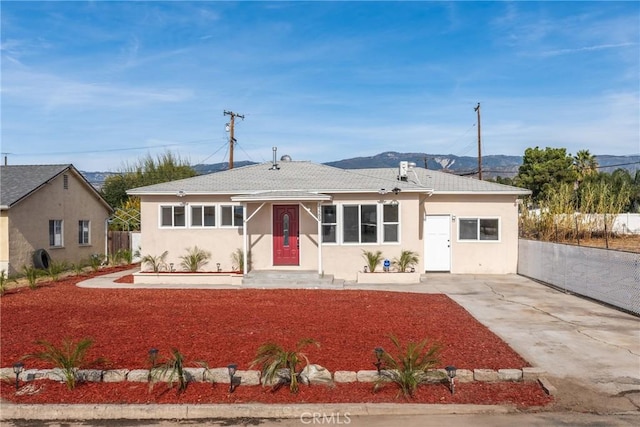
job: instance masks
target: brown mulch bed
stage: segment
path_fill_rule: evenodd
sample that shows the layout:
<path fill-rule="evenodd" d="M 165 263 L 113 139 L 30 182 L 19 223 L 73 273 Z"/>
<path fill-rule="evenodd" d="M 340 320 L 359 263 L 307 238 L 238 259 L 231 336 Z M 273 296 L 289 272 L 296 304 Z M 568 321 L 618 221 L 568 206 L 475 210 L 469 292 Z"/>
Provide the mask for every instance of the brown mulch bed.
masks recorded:
<path fill-rule="evenodd" d="M 88 337 L 95 341 L 87 356 L 88 361 L 101 356 L 109 361 L 103 368 L 148 368 L 147 353 L 152 346 L 160 350 L 161 359 L 175 347 L 186 357 L 186 366 L 196 366 L 196 362 L 203 361 L 210 367 L 221 367 L 237 362 L 239 369 L 248 369 L 258 347 L 264 342 L 273 341 L 288 347 L 294 346 L 299 339 L 309 337 L 320 342 L 320 348 L 308 347 L 306 352 L 311 362 L 319 364 L 331 371 L 373 369 L 373 347 L 380 346 L 392 350 L 388 335 L 393 333 L 403 342 L 428 339 L 441 345 L 440 366 L 454 365 L 460 369 L 489 368 L 522 368 L 530 364 L 446 295 L 364 291 L 300 290 L 188 290 L 98 289 L 79 288 L 74 285 L 90 275 L 41 284 L 35 291 L 26 288 L 12 289 L 0 299 L 2 321 L 0 366 L 9 367 L 23 356 L 41 349 L 34 341 L 43 339 L 58 344 L 65 338 L 76 340 Z M 75 390 L 67 392 L 63 385 L 48 381 L 39 381 L 32 384 L 43 389 L 33 396 L 16 396 L 10 384 L 2 384 L 1 397 L 22 402 L 41 402 L 128 403 L 154 401 L 203 402 L 282 402 L 356 402 L 395 401 L 396 391 L 389 388 L 376 394 L 371 394 L 371 384 L 341 384 L 331 389 L 319 386 L 301 389 L 300 395 L 292 396 L 285 389 L 273 394 L 261 387 L 240 387 L 231 396 L 223 385 L 192 383 L 184 394 L 177 396 L 174 390 L 148 394 L 146 384 L 126 383 L 102 384 L 82 384 Z M 453 398 L 444 385 L 427 386 L 419 391 L 413 402 L 494 403 L 513 403 L 527 406 L 546 404 L 550 400 L 536 384 L 511 383 L 489 384 L 461 384 Z M 27 358 L 25 368 L 52 368 L 47 363 Z M 108 268 L 101 273 L 117 271 Z"/>

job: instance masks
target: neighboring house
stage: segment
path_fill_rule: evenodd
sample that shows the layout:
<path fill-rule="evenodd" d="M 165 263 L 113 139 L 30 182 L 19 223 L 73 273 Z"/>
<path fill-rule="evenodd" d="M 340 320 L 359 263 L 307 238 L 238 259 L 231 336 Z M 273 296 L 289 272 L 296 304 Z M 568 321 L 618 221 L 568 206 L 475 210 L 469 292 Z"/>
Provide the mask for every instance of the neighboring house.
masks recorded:
<path fill-rule="evenodd" d="M 168 250 L 167 262 L 178 266 L 187 249 L 196 246 L 212 253 L 211 265 L 220 264 L 223 271 L 230 271 L 232 253 L 238 249 L 249 249 L 252 270 L 309 270 L 347 280 L 354 280 L 365 264 L 362 251 L 382 251 L 384 257 L 393 260 L 403 250 L 412 250 L 420 256 L 417 272 L 441 271 L 455 273 L 499 274 L 516 273 L 518 253 L 518 197 L 531 193 L 527 190 L 419 168 L 407 162 L 401 162 L 398 168 L 345 170 L 306 161 L 292 161 L 285 155 L 280 162 L 270 162 L 129 190 L 128 194 L 141 197 L 142 254 L 156 256 Z"/>
<path fill-rule="evenodd" d="M 106 228 L 111 209 L 109 205 L 72 164 L 65 165 L 18 165 L 0 166 L 0 270 L 4 270 L 10 275 L 20 272 L 24 266 L 34 266 L 34 253 L 38 253 L 35 265 L 42 262 L 44 257 L 54 261 L 65 261 L 71 263 L 87 261 L 92 254 L 105 254 Z"/>

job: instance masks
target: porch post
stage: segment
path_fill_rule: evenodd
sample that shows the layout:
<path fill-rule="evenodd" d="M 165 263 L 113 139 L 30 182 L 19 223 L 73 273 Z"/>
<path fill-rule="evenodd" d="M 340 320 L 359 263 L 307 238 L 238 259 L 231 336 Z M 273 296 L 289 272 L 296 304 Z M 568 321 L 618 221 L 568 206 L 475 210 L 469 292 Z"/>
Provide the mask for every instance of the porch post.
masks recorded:
<path fill-rule="evenodd" d="M 323 268 L 322 245 L 322 225 L 321 206 L 321 202 L 317 202 L 317 217 L 318 243 L 318 273 L 321 277 L 323 273 Z"/>
<path fill-rule="evenodd" d="M 248 205 L 245 201 L 243 204 L 243 275 L 246 276 L 248 272 L 248 262 L 247 250 L 248 246 L 247 235 L 247 231 L 248 223 L 246 219 Z"/>

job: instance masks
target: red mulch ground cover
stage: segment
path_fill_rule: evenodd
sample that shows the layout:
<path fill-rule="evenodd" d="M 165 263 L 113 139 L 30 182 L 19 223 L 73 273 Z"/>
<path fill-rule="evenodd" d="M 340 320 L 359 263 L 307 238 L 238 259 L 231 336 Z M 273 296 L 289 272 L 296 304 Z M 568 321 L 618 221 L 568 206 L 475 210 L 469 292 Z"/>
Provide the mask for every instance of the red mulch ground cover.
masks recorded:
<path fill-rule="evenodd" d="M 442 346 L 440 354 L 441 366 L 454 365 L 463 369 L 486 368 L 521 368 L 530 365 L 491 332 L 445 295 L 363 291 L 299 290 L 173 290 L 77 288 L 74 284 L 94 274 L 44 283 L 35 291 L 25 288 L 12 289 L 0 299 L 2 321 L 0 366 L 9 367 L 22 356 L 39 350 L 36 340 L 43 339 L 58 344 L 65 338 L 76 340 L 89 337 L 95 340 L 86 359 L 102 357 L 108 360 L 107 368 L 148 368 L 147 355 L 149 348 L 158 348 L 162 359 L 173 346 L 186 356 L 186 366 L 195 366 L 197 361 L 205 361 L 209 367 L 223 367 L 230 363 L 237 363 L 240 369 L 248 369 L 259 345 L 270 340 L 286 346 L 293 346 L 300 338 L 311 337 L 320 343 L 320 348 L 308 347 L 309 361 L 322 365 L 331 371 L 373 369 L 373 348 L 380 345 L 391 351 L 392 345 L 387 336 L 394 333 L 402 342 L 422 340 L 426 337 Z M 81 384 L 76 390 L 68 391 L 62 385 L 47 380 L 31 383 L 42 390 L 38 394 L 17 396 L 10 383 L 2 383 L 0 391 L 3 398 L 23 402 L 145 403 L 150 402 L 362 402 L 395 401 L 396 391 L 390 387 L 374 395 L 371 384 L 340 384 L 333 389 L 317 386 L 302 389 L 299 395 L 291 397 L 286 389 L 274 394 L 261 387 L 240 387 L 230 396 L 226 386 L 194 383 L 180 396 L 159 384 L 150 395 L 146 384 L 124 383 L 102 384 Z M 460 384 L 452 397 L 444 385 L 427 386 L 419 391 L 413 402 L 434 403 L 510 403 L 527 406 L 547 404 L 550 400 L 537 385 L 512 383 L 488 384 Z M 26 369 L 53 367 L 41 361 L 26 359 Z M 118 270 L 112 268 L 100 272 L 107 273 Z"/>

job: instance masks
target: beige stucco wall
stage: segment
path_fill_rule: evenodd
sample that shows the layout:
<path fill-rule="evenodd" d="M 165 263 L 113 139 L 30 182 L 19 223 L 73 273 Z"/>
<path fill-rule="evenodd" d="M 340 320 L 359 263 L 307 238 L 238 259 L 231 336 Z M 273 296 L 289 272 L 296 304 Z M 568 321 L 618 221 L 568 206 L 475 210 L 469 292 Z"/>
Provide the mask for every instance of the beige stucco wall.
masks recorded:
<path fill-rule="evenodd" d="M 516 196 L 487 196 L 467 195 L 427 197 L 423 195 L 401 193 L 396 196 L 385 195 L 382 199 L 371 200 L 371 195 L 334 195 L 332 204 L 388 203 L 393 199 L 400 203 L 400 243 L 390 244 L 323 244 L 322 249 L 322 271 L 339 279 L 355 281 L 366 263 L 362 250 L 382 251 L 383 256 L 391 260 L 399 256 L 402 250 L 410 250 L 419 254 L 420 259 L 415 271 L 424 272 L 424 249 L 423 230 L 425 214 L 441 214 L 459 217 L 488 217 L 500 219 L 501 233 L 499 242 L 458 242 L 457 221 L 451 222 L 451 274 L 500 274 L 515 273 L 517 269 L 517 245 L 518 229 Z M 184 203 L 187 207 L 193 204 L 233 204 L 228 197 L 200 196 L 142 196 L 142 237 L 141 241 L 142 255 L 159 255 L 167 249 L 167 263 L 174 263 L 175 270 L 180 270 L 180 256 L 185 255 L 188 248 L 196 246 L 212 253 L 210 264 L 203 269 L 213 271 L 217 262 L 224 272 L 232 269 L 232 253 L 243 246 L 242 228 L 159 228 L 160 205 Z M 248 239 L 252 260 L 252 268 L 256 270 L 275 269 L 318 270 L 318 226 L 316 220 L 301 207 L 300 212 L 300 266 L 273 266 L 272 227 L 273 208 L 271 203 L 266 203 L 259 209 L 261 203 L 247 203 L 247 217 L 251 217 L 248 225 Z M 317 202 L 303 202 L 313 214 L 317 216 Z M 216 221 L 220 225 L 219 209 Z"/>
<path fill-rule="evenodd" d="M 9 242 L 8 238 L 9 236 L 8 223 L 9 225 L 8 216 L 8 211 L 3 209 L 0 213 L 0 272 L 3 271 L 7 274 L 9 274 Z"/>
<path fill-rule="evenodd" d="M 427 215 L 454 215 L 457 219 L 451 223 L 451 273 L 458 274 L 515 274 L 517 270 L 518 238 L 518 208 L 516 196 L 484 195 L 434 195 L 426 200 L 425 211 Z M 500 218 L 500 241 L 480 241 L 476 242 L 458 241 L 458 219 L 462 217 L 495 218 Z"/>
<path fill-rule="evenodd" d="M 33 266 L 32 255 L 36 249 L 45 249 L 53 261 L 65 261 L 69 263 L 77 263 L 87 259 L 94 253 L 105 254 L 105 222 L 109 215 L 108 209 L 83 181 L 72 172 L 68 172 L 68 189 L 63 189 L 63 178 L 62 174 L 8 210 L 9 248 L 10 274 L 19 273 L 24 266 Z M 63 219 L 63 247 L 49 247 L 49 220 Z M 78 245 L 78 220 L 90 220 L 90 245 Z"/>

